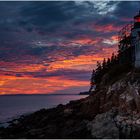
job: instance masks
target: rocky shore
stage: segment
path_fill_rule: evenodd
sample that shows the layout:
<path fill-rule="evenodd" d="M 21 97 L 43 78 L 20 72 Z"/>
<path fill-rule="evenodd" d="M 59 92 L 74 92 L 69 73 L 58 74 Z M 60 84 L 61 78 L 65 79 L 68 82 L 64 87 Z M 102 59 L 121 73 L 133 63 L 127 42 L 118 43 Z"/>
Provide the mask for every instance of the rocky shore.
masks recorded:
<path fill-rule="evenodd" d="M 87 102 L 87 98 L 76 101 L 71 101 L 69 104 L 65 105 L 58 105 L 56 108 L 48 109 L 49 110 L 43 109 L 32 114 L 27 116 L 22 116 L 18 119 L 11 121 L 10 126 L 7 128 L 1 128 L 0 134 L 0 138 L 82 138 L 91 138 L 90 132 L 87 128 L 87 124 L 98 112 L 98 108 L 97 111 L 91 113 L 92 109 L 97 107 L 90 108 L 90 102 Z"/>
<path fill-rule="evenodd" d="M 0 128 L 0 138 L 140 138 L 140 93 L 139 95 L 140 89 L 140 74 L 135 72 L 131 72 L 124 74 L 120 75 L 115 81 L 107 82 L 105 81 L 109 81 L 107 75 L 104 76 L 102 81 L 95 92 L 83 99 L 69 102 L 67 105 L 59 105 L 55 108 L 49 109 L 43 109 L 41 110 L 26 116 L 22 116 L 18 119 L 13 120 L 7 128 Z"/>

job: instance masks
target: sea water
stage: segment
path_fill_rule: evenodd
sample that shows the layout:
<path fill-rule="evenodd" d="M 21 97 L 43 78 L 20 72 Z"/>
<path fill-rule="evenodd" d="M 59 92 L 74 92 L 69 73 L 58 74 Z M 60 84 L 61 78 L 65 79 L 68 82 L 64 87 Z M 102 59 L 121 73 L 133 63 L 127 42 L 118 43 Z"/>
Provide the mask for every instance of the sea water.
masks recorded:
<path fill-rule="evenodd" d="M 72 100 L 76 100 L 87 97 L 87 95 L 3 95 L 1 96 L 0 97 L 0 123 L 3 123 L 8 121 L 21 115 L 30 113 L 38 110 L 44 108 L 51 108 L 57 106 L 59 104 L 65 104 Z"/>

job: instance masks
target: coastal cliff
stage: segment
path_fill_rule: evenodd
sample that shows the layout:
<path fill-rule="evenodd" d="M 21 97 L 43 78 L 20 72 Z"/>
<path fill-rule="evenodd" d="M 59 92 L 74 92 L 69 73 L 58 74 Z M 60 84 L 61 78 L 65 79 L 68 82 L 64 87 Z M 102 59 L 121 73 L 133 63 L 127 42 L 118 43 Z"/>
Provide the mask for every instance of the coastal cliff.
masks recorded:
<path fill-rule="evenodd" d="M 140 75 L 139 71 L 133 71 L 135 70 L 129 72 L 120 74 L 115 81 L 108 80 L 109 76 L 108 74 L 103 76 L 101 82 L 96 90 L 87 97 L 83 99 L 75 101 L 71 101 L 65 105 L 59 105 L 55 108 L 49 109 L 43 109 L 41 110 L 26 116 L 21 116 L 20 118 L 13 120 L 7 128 L 0 128 L 0 138 L 140 138 L 140 93 Z"/>

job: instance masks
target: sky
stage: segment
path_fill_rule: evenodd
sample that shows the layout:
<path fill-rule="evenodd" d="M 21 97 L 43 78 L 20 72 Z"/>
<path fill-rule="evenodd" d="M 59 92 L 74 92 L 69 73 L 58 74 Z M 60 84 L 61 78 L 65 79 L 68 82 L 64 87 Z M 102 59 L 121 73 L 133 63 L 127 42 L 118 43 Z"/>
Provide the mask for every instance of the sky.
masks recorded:
<path fill-rule="evenodd" d="M 80 92 L 87 91 L 89 88 L 91 72 L 93 68 L 96 68 L 96 62 L 104 59 L 110 57 L 113 52 L 117 52 L 118 32 L 123 26 L 133 21 L 133 17 L 137 14 L 140 8 L 140 2 L 138 1 L 97 1 L 49 1 L 35 2 L 31 1 L 17 2 L 4 2 L 0 1 L 0 74 L 0 95 L 5 94 L 77 94 Z"/>

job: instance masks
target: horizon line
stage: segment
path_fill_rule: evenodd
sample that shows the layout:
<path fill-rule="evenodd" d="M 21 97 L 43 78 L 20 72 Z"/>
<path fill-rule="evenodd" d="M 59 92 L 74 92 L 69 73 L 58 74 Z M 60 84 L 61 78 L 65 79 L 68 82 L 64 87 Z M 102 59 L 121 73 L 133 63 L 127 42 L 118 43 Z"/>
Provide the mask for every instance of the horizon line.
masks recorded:
<path fill-rule="evenodd" d="M 63 94 L 59 93 L 58 94 L 56 93 L 54 94 L 0 94 L 0 96 L 20 96 L 29 95 L 27 96 L 32 95 L 81 95 L 77 93 L 75 94 L 69 94 L 71 93 L 66 94 L 62 93 Z"/>

